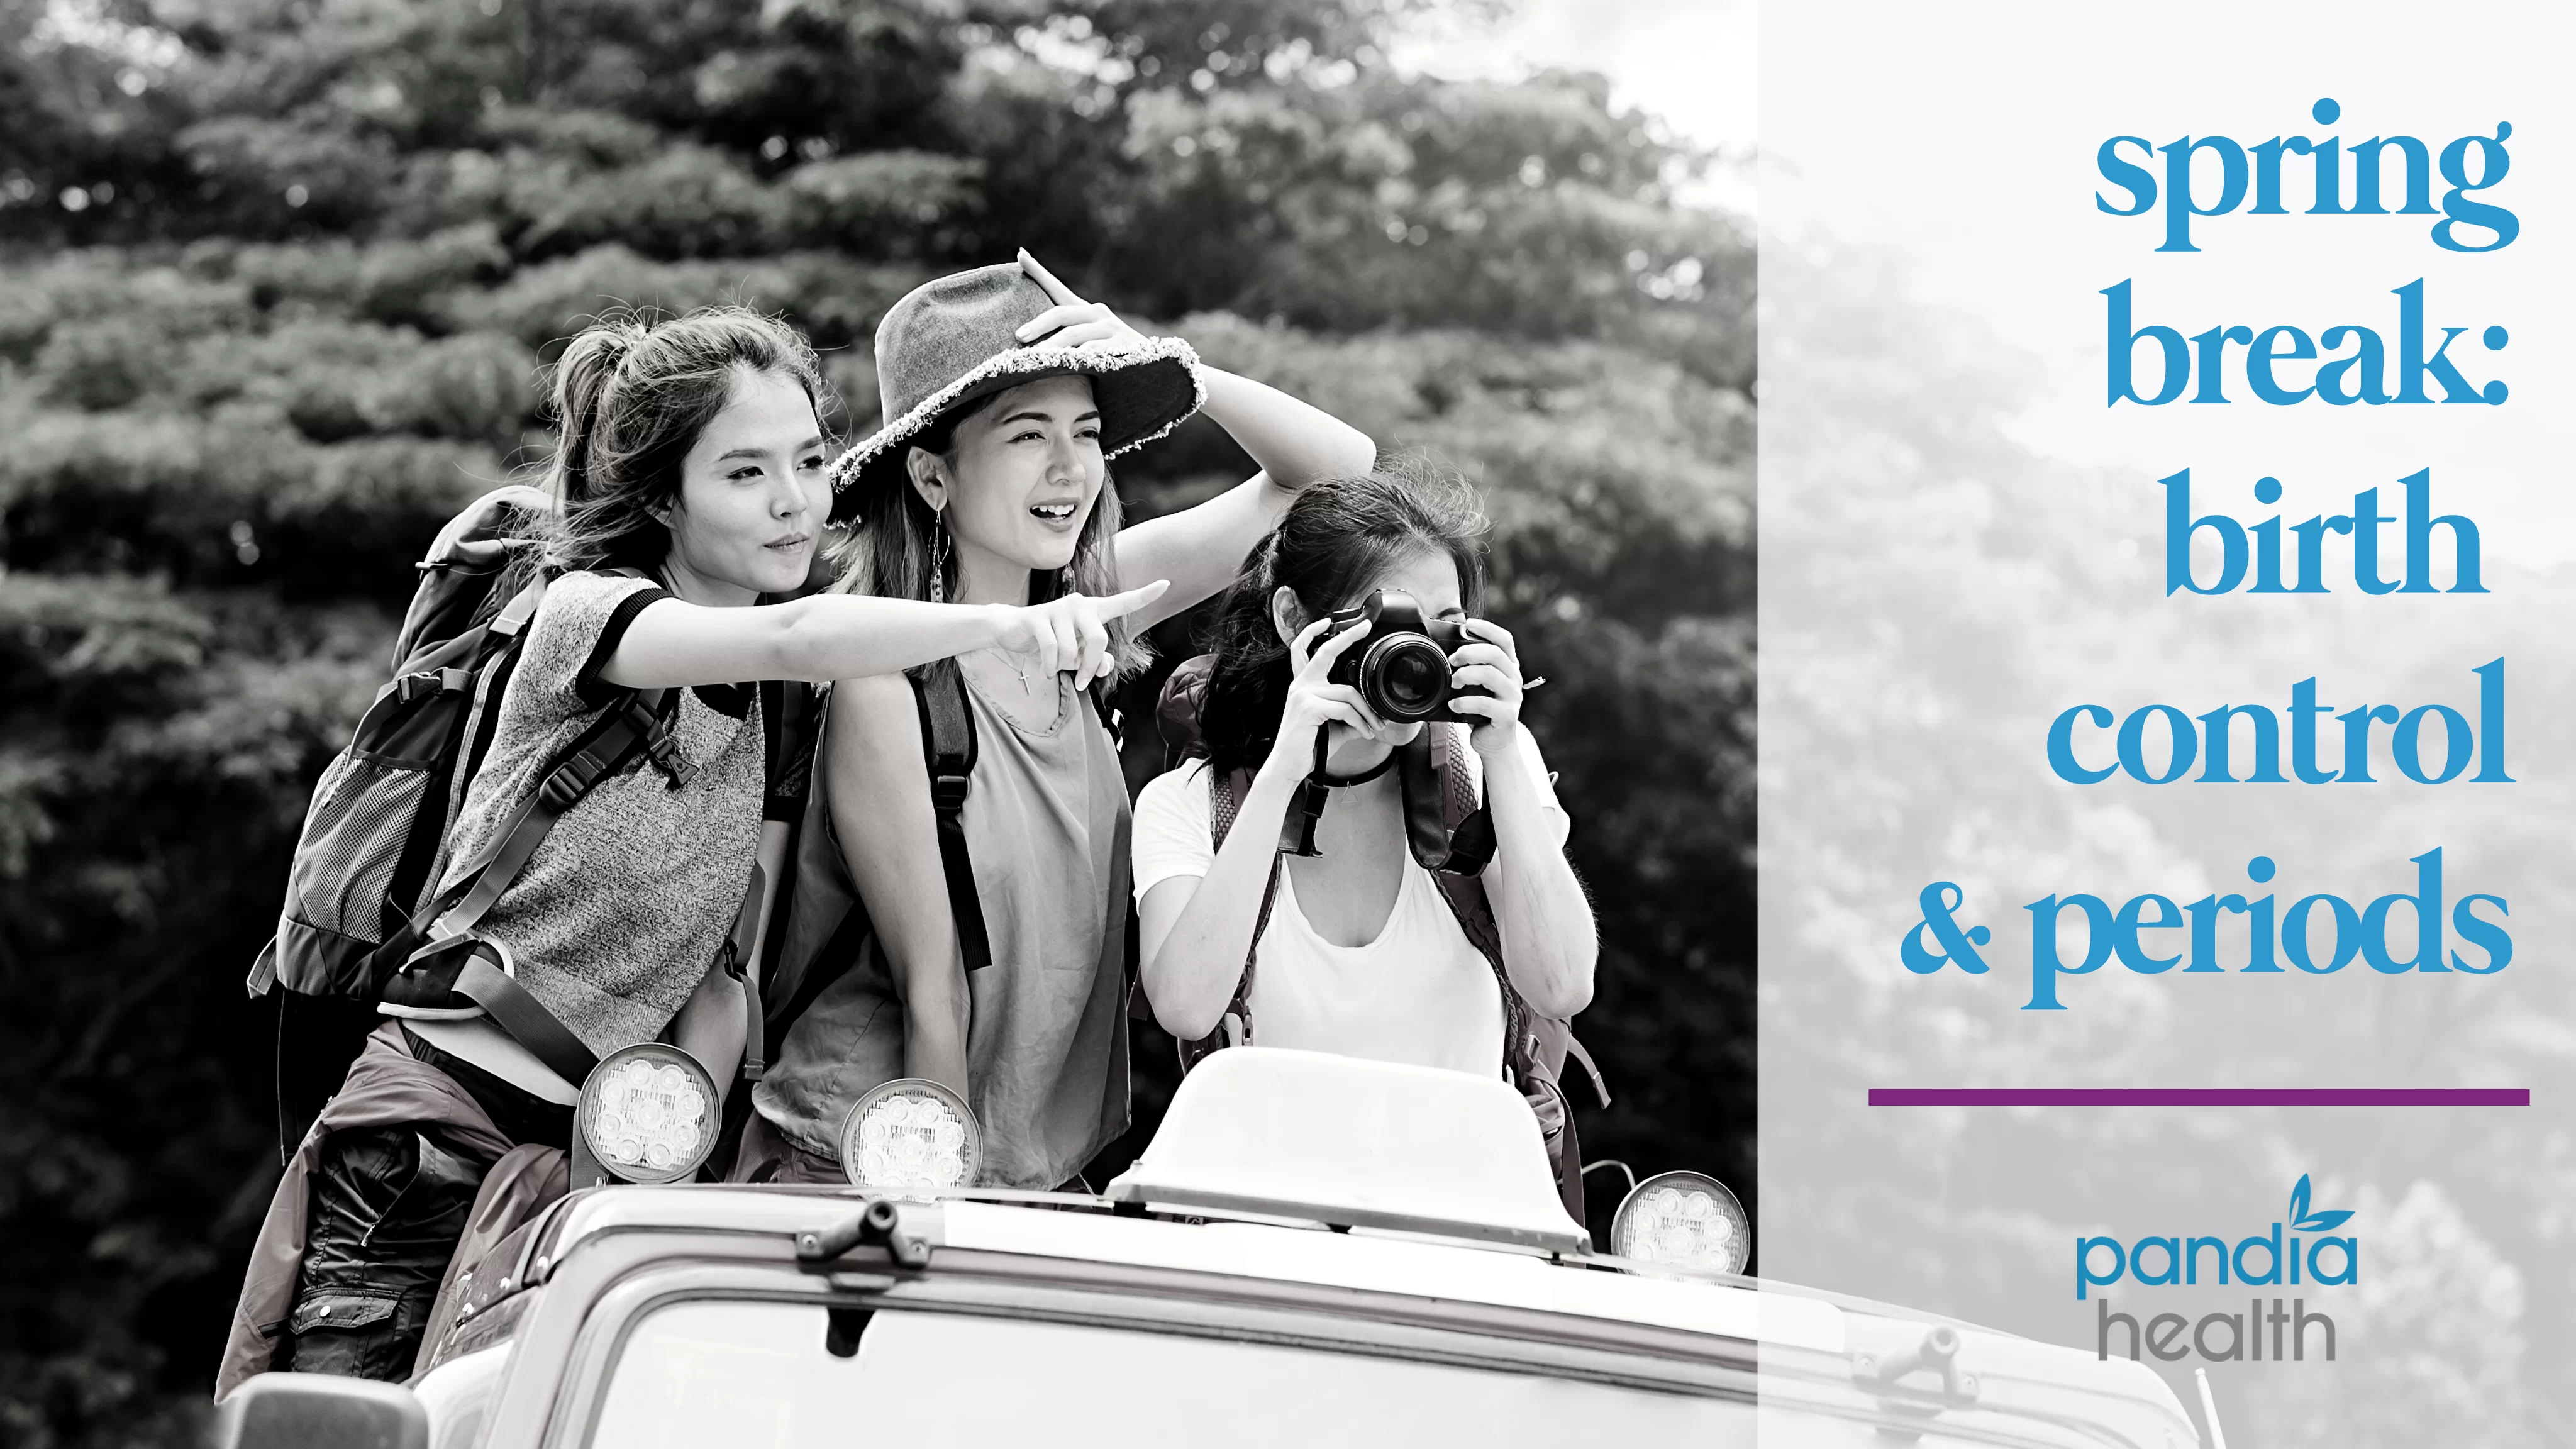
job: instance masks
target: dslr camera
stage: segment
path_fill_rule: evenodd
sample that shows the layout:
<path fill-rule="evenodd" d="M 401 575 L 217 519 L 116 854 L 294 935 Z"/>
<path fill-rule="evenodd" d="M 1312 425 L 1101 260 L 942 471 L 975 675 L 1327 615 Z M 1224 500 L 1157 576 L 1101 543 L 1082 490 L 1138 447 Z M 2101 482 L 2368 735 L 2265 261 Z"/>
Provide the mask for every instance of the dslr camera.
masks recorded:
<path fill-rule="evenodd" d="M 1478 722 L 1476 716 L 1460 716 L 1449 705 L 1459 694 L 1482 695 L 1484 690 L 1453 685 L 1449 653 L 1472 640 L 1457 620 L 1425 619 L 1415 598 L 1400 591 L 1378 590 L 1354 607 L 1332 613 L 1334 636 L 1356 623 L 1364 623 L 1368 633 L 1338 656 L 1327 679 L 1357 688 L 1377 716 L 1390 723 L 1431 722 Z"/>

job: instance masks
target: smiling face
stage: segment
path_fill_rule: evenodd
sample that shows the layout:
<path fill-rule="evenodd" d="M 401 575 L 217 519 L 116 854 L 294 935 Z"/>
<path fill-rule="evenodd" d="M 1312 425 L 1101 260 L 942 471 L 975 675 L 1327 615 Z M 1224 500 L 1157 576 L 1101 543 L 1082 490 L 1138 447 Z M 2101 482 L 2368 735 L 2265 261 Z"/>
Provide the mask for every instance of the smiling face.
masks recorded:
<path fill-rule="evenodd" d="M 952 449 L 939 458 L 915 448 L 912 460 L 913 484 L 933 507 L 942 509 L 969 580 L 988 571 L 997 579 L 1059 569 L 1070 564 L 1107 478 L 1100 445 L 1100 423 L 1089 380 L 1078 375 L 1042 378 L 1010 389 L 956 425 Z"/>
<path fill-rule="evenodd" d="M 701 433 L 682 463 L 680 497 L 664 521 L 673 539 L 666 566 L 681 597 L 704 603 L 749 603 L 758 594 L 791 592 L 804 584 L 829 500 L 822 432 L 809 395 L 797 381 L 780 373 L 745 369 L 737 372 L 729 401 Z"/>

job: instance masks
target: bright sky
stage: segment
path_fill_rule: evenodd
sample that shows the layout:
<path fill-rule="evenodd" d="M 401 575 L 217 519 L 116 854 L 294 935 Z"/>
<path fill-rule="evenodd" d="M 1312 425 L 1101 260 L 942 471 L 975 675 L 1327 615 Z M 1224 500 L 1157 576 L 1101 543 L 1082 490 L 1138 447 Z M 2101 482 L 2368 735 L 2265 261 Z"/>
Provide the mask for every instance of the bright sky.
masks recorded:
<path fill-rule="evenodd" d="M 1753 205 L 1752 162 L 1757 116 L 1756 59 L 1757 22 L 1755 0 L 1517 0 L 1506 4 L 1500 23 L 1489 23 L 1473 5 L 1444 20 L 1427 23 L 1394 50 L 1399 66 L 1448 76 L 1515 79 L 1548 66 L 1597 71 L 1612 81 L 1614 104 L 1639 107 L 1662 118 L 1684 137 L 1728 153 L 1709 186 L 1710 200 L 1747 212 Z"/>

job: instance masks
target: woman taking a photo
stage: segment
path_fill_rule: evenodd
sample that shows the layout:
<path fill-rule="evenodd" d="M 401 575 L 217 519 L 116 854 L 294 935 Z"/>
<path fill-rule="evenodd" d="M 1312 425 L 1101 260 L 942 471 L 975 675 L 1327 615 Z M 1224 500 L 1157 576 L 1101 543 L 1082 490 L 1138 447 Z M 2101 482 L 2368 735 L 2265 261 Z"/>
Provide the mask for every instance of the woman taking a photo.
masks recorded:
<path fill-rule="evenodd" d="M 1127 1124 L 1128 796 L 1113 736 L 1079 679 L 1032 675 L 995 650 L 971 650 L 913 682 L 883 676 L 836 685 L 815 760 L 816 793 L 785 942 L 789 960 L 848 950 L 856 959 L 815 962 L 840 974 L 783 1033 L 734 1176 L 840 1182 L 839 1136 L 848 1111 L 869 1088 L 906 1075 L 940 1081 L 969 1100 L 985 1135 L 985 1183 L 1043 1189 L 1068 1184 Z M 1143 338 L 1102 307 L 1081 301 L 1023 253 L 1020 261 L 929 282 L 889 310 L 875 338 L 886 425 L 837 464 L 838 513 L 851 519 L 840 590 L 883 598 L 1016 605 L 1070 591 L 1103 592 L 1126 578 L 1170 579 L 1171 591 L 1113 624 L 1104 675 L 1113 681 L 1143 664 L 1135 633 L 1212 595 L 1232 580 L 1232 565 L 1310 480 L 1371 466 L 1375 447 L 1367 436 L 1276 390 L 1201 364 L 1183 341 Z M 1129 528 L 1105 462 L 1168 431 L 1203 405 L 1261 470 L 1207 503 Z M 976 753 L 959 820 L 990 960 L 967 969 L 927 774 L 923 718 L 945 692 L 963 695 Z M 874 933 L 864 946 L 819 943 L 857 910 Z"/>
<path fill-rule="evenodd" d="M 1135 810 L 1134 886 L 1140 904 L 1142 985 L 1160 1023 L 1185 1043 L 1212 1036 L 1231 1013 L 1230 1038 L 1495 1075 L 1507 1062 L 1506 1021 L 1523 1010 L 1562 1025 L 1590 1000 L 1597 943 L 1590 905 L 1562 849 L 1569 827 L 1534 739 L 1518 722 L 1524 685 L 1511 634 L 1475 615 L 1483 580 L 1478 506 L 1464 481 L 1375 475 L 1320 482 L 1297 498 L 1228 594 L 1197 715 L 1198 755 L 1144 787 Z M 1359 687 L 1331 676 L 1371 630 L 1360 620 L 1335 630 L 1329 617 L 1381 591 L 1410 595 L 1424 621 L 1450 621 L 1465 639 L 1447 654 L 1470 750 L 1423 736 L 1461 724 L 1385 721 Z M 1491 823 L 1494 850 L 1481 875 L 1500 960 L 1489 960 L 1419 859 L 1407 815 L 1407 771 L 1390 767 L 1420 738 L 1449 753 L 1441 775 L 1463 770 Z M 1324 800 L 1305 840 L 1314 854 L 1283 850 L 1283 829 L 1309 789 Z M 1215 823 L 1230 809 L 1221 844 Z"/>
<path fill-rule="evenodd" d="M 542 592 L 445 850 L 442 890 L 454 889 L 576 740 L 634 691 L 663 691 L 663 743 L 570 804 L 473 929 L 467 945 L 509 963 L 518 986 L 594 1057 L 669 1033 L 722 1084 L 734 1074 L 745 1041 L 741 984 L 713 966 L 751 878 L 769 774 L 759 693 L 743 680 L 828 680 L 898 671 L 965 650 L 987 650 L 1050 682 L 1061 667 L 1077 689 L 1112 668 L 1115 620 L 1161 593 L 1153 585 L 1113 600 L 1065 592 L 1031 608 L 827 595 L 759 609 L 745 606 L 802 587 L 828 504 L 821 383 L 812 350 L 789 326 L 737 307 L 657 323 L 602 322 L 573 339 L 554 370 L 553 405 L 561 434 L 549 477 L 553 506 Z M 452 1005 L 385 1021 L 351 1070 L 340 1099 L 416 1105 L 423 1119 L 309 1133 L 272 1204 L 219 1378 L 219 1391 L 269 1366 L 399 1380 L 410 1373 L 432 1300 L 485 1174 L 512 1143 L 567 1147 L 579 1088 L 492 1020 Z"/>

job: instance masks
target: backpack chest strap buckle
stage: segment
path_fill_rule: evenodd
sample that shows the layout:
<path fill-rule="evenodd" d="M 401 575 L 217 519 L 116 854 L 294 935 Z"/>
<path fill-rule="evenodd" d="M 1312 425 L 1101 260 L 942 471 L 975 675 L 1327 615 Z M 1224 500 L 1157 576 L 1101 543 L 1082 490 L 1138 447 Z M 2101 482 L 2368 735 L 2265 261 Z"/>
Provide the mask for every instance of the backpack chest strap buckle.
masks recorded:
<path fill-rule="evenodd" d="M 638 731 L 644 756 L 666 776 L 669 788 L 677 790 L 688 785 L 701 770 L 684 756 L 675 739 L 676 704 L 667 714 L 663 708 L 665 691 L 639 691 L 624 706 L 626 718 Z"/>
<path fill-rule="evenodd" d="M 670 789 L 685 788 L 700 772 L 700 768 L 685 758 L 667 728 L 661 728 L 647 738 L 644 751 L 652 763 L 665 774 Z"/>
<path fill-rule="evenodd" d="M 475 676 L 472 671 L 449 665 L 434 672 L 424 672 L 402 675 L 395 682 L 397 693 L 406 704 L 424 697 L 444 693 L 464 693 L 470 690 Z"/>

